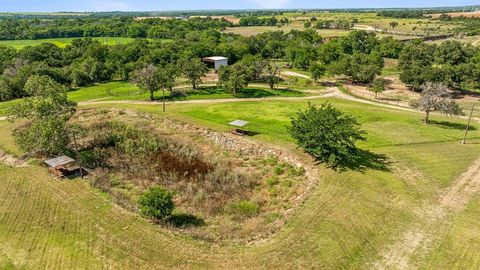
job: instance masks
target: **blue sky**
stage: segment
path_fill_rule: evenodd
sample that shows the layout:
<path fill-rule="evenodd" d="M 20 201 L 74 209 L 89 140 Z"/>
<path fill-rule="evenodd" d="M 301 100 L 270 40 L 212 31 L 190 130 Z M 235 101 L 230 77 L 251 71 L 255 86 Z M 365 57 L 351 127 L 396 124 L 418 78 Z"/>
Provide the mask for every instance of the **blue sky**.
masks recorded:
<path fill-rule="evenodd" d="M 149 11 L 211 9 L 251 9 L 274 8 L 357 8 L 380 7 L 416 7 L 439 6 L 456 6 L 480 4 L 480 0 L 440 0 L 436 1 L 418 0 L 365 0 L 361 1 L 355 0 L 199 0 L 93 0 L 0 0 L 0 11 L 9 11 L 13 12 L 18 11 L 79 11 Z"/>

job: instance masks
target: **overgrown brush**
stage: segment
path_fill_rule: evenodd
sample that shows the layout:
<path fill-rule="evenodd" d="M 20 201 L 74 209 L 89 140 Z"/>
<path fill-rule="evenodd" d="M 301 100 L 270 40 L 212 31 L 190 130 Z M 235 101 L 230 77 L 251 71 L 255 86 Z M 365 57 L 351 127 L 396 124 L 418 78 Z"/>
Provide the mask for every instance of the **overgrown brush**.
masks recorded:
<path fill-rule="evenodd" d="M 159 185 L 178 193 L 177 199 L 183 205 L 196 209 L 200 208 L 204 211 L 210 213 L 218 213 L 227 202 L 248 198 L 257 183 L 238 170 L 231 164 L 207 157 L 186 143 L 168 138 L 159 137 L 140 129 L 118 122 L 94 123 L 88 127 L 89 132 L 83 139 L 84 144 L 80 154 L 83 164 L 99 172 L 92 183 L 96 187 L 106 192 L 111 193 L 118 189 L 112 182 L 112 175 L 116 175 L 125 181 L 130 181 L 136 186 L 140 187 L 140 190 L 134 190 L 132 198 L 137 197 L 141 191 L 153 185 Z"/>

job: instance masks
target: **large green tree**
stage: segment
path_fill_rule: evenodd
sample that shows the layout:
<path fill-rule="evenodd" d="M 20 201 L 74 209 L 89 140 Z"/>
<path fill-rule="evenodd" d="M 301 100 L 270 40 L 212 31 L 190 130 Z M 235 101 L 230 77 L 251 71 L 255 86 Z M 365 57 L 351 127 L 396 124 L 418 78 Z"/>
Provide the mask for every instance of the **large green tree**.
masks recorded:
<path fill-rule="evenodd" d="M 238 63 L 231 66 L 222 66 L 219 72 L 219 83 L 226 89 L 230 91 L 234 94 L 237 94 L 241 90 L 247 86 L 249 82 L 244 66 Z"/>
<path fill-rule="evenodd" d="M 70 140 L 67 123 L 76 111 L 76 104 L 68 100 L 67 95 L 67 89 L 63 86 L 47 76 L 39 76 L 35 75 L 30 77 L 25 85 L 25 90 L 29 97 L 13 107 L 10 112 L 10 120 L 23 119 L 28 120 L 28 124 L 17 132 L 15 134 L 15 138 L 22 149 L 30 152 L 50 155 L 59 154 L 65 151 L 68 147 Z"/>
<path fill-rule="evenodd" d="M 291 135 L 296 141 L 299 146 L 319 161 L 327 163 L 334 167 L 339 167 L 348 166 L 348 164 L 355 162 L 358 157 L 358 150 L 355 143 L 360 140 L 365 140 L 364 136 L 365 132 L 360 129 L 358 123 L 355 118 L 342 112 L 335 108 L 329 103 L 323 103 L 320 108 L 310 104 L 307 110 L 299 111 L 296 116 L 291 118 L 291 125 L 289 129 Z"/>
<path fill-rule="evenodd" d="M 158 91 L 162 86 L 162 76 L 159 70 L 156 66 L 152 64 L 148 64 L 148 65 L 142 68 L 135 71 L 132 76 L 132 82 L 136 85 L 142 90 L 150 92 L 150 99 L 151 101 L 155 100 L 154 96 L 154 92 Z"/>
<path fill-rule="evenodd" d="M 189 80 L 192 85 L 192 89 L 197 89 L 197 87 L 201 82 L 201 78 L 207 73 L 208 69 L 207 65 L 206 65 L 198 58 L 191 59 L 189 58 L 185 58 L 180 60 L 179 65 L 183 75 Z"/>
<path fill-rule="evenodd" d="M 337 75 L 344 75 L 348 77 L 355 83 L 371 83 L 381 72 L 383 65 L 379 60 L 373 53 L 369 55 L 361 53 L 355 53 L 352 55 L 345 55 L 340 61 L 332 63 L 329 67 L 330 74 Z"/>

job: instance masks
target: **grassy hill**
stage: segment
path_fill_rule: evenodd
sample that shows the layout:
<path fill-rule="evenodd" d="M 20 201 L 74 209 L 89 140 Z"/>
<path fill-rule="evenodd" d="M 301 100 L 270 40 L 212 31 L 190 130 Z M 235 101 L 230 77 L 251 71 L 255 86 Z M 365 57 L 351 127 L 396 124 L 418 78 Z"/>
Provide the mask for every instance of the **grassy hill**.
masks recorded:
<path fill-rule="evenodd" d="M 27 168 L 8 168 L 0 165 L 0 247 L 0 268 L 116 269 L 187 268 L 298 268 L 365 269 L 380 258 L 379 254 L 422 219 L 417 211 L 426 205 L 434 204 L 444 188 L 449 186 L 478 156 L 480 144 L 459 145 L 464 121 L 434 116 L 435 124 L 427 125 L 421 123 L 419 114 L 331 98 L 333 105 L 356 116 L 369 135 L 366 143 L 360 145 L 364 149 L 389 156 L 390 171 L 375 170 L 338 172 L 319 166 L 320 176 L 317 184 L 304 204 L 296 210 L 282 230 L 268 241 L 249 246 L 220 246 L 196 240 L 182 234 L 150 223 L 132 213 L 113 205 L 107 196 L 91 188 L 82 180 L 68 181 L 57 181 L 44 169 L 34 165 Z M 260 133 L 252 139 L 267 143 L 273 143 L 300 154 L 286 133 L 287 118 L 308 104 L 304 101 L 272 101 L 268 102 L 211 103 L 207 104 L 175 104 L 169 106 L 167 116 L 225 131 L 227 120 L 239 118 L 249 120 L 253 123 L 252 129 Z M 413 254 L 415 265 L 427 269 L 460 269 L 480 267 L 478 247 L 480 236 L 476 231 L 480 220 L 477 215 L 480 204 L 480 197 L 475 196 L 463 212 L 444 218 L 449 226 L 442 223 L 435 225 L 440 235 L 429 250 Z M 106 106 L 122 107 L 162 115 L 160 107 L 145 105 L 111 104 Z M 14 147 L 9 136 L 0 136 L 0 146 L 7 145 Z M 478 143 L 480 136 L 479 125 L 475 124 L 471 135 Z M 7 123 L 2 125 L 2 132 L 8 135 L 13 127 Z M 317 100 L 313 103 L 320 103 L 325 100 Z"/>

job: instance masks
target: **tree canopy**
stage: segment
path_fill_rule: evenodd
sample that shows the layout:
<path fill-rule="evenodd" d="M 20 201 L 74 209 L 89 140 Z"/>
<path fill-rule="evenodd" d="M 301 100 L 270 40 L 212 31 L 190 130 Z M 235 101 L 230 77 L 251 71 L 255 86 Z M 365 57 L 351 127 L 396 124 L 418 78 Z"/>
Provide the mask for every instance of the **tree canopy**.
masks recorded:
<path fill-rule="evenodd" d="M 459 115 L 463 114 L 463 113 L 460 107 L 455 101 L 451 99 L 451 95 L 449 91 L 447 86 L 441 83 L 437 83 L 427 82 L 421 86 L 422 91 L 421 96 L 418 100 L 412 102 L 411 106 L 417 109 L 421 110 L 425 112 L 425 123 L 429 124 L 429 116 L 432 111 L 436 111 L 444 113 L 451 116 L 455 115 Z"/>
<path fill-rule="evenodd" d="M 29 97 L 13 107 L 10 112 L 10 119 L 25 119 L 29 121 L 25 127 L 19 130 L 14 134 L 18 144 L 23 149 L 30 152 L 51 155 L 63 153 L 68 147 L 70 140 L 67 123 L 76 111 L 76 104 L 67 100 L 67 95 L 66 88 L 49 77 L 36 75 L 29 78 L 25 85 L 25 90 Z"/>
<path fill-rule="evenodd" d="M 291 124 L 289 128 L 290 133 L 300 147 L 319 161 L 338 168 L 347 167 L 351 163 L 355 163 L 359 155 L 358 150 L 356 146 L 356 142 L 365 140 L 365 132 L 359 128 L 359 124 L 355 118 L 342 112 L 335 108 L 329 103 L 323 103 L 320 108 L 310 104 L 306 110 L 300 111 L 295 116 L 291 118 Z"/>

